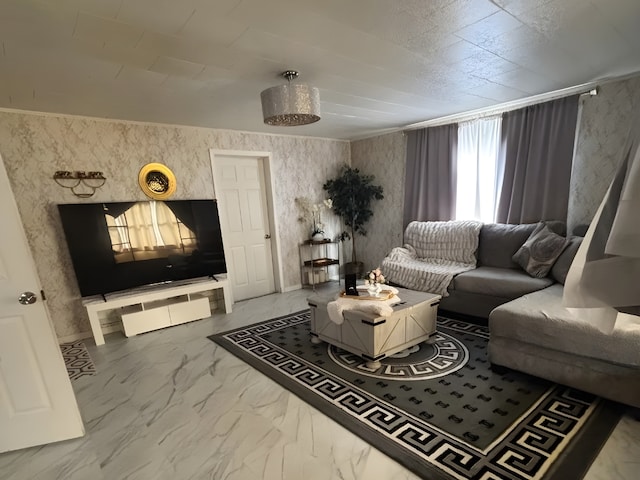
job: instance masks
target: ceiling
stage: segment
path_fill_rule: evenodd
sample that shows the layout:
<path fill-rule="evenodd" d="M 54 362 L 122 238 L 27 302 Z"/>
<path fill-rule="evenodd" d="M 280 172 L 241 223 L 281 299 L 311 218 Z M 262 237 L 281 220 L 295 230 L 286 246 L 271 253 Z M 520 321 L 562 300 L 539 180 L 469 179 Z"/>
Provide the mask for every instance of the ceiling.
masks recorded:
<path fill-rule="evenodd" d="M 0 107 L 138 121 L 346 139 L 362 138 L 417 122 L 486 107 L 568 87 L 640 71 L 640 0 L 147 0 L 1 0 L 0 9 Z M 285 81 L 278 75 L 289 67 L 301 71 L 299 82 L 308 83 L 320 89 L 322 118 L 318 123 L 299 127 L 274 127 L 263 124 L 259 92 Z"/>

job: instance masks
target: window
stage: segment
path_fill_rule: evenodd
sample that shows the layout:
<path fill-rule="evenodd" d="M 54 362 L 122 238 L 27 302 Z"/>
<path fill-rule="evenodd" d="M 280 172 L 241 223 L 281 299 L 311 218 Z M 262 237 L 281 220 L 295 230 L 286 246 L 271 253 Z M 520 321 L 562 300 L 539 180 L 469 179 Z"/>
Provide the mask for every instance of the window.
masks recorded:
<path fill-rule="evenodd" d="M 455 220 L 476 220 L 488 223 L 495 222 L 496 207 L 500 187 L 498 154 L 500 141 L 502 118 L 498 116 L 459 124 L 458 129 L 456 204 Z"/>

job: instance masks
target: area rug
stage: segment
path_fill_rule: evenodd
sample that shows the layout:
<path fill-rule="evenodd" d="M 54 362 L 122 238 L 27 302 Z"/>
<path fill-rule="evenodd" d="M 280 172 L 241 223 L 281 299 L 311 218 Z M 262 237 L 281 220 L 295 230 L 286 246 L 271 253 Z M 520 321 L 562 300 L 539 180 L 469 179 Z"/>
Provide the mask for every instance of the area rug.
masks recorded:
<path fill-rule="evenodd" d="M 72 342 L 60 344 L 60 346 L 67 371 L 71 380 L 76 380 L 85 376 L 91 376 L 96 374 L 95 366 L 84 343 L 81 341 L 75 341 L 77 342 Z"/>
<path fill-rule="evenodd" d="M 383 360 L 380 369 L 368 369 L 359 357 L 324 343 L 315 345 L 310 342 L 310 314 L 308 310 L 208 337 L 297 395 L 421 477 L 431 479 L 457 479 L 508 480 L 582 478 L 621 415 L 621 406 L 586 393 L 506 369 L 499 373 L 491 369 L 486 354 L 489 334 L 487 327 L 442 317 L 438 318 L 438 331 L 432 344 L 424 343 L 399 355 Z"/>

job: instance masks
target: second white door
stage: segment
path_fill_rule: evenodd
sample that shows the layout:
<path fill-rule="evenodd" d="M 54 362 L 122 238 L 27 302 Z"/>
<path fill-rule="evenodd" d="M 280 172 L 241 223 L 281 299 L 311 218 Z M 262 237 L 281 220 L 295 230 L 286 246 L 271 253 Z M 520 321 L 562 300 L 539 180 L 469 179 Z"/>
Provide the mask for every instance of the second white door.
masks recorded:
<path fill-rule="evenodd" d="M 216 194 L 219 207 L 227 267 L 235 301 L 266 295 L 275 291 L 267 199 L 263 159 L 258 157 L 216 155 L 213 161 Z"/>

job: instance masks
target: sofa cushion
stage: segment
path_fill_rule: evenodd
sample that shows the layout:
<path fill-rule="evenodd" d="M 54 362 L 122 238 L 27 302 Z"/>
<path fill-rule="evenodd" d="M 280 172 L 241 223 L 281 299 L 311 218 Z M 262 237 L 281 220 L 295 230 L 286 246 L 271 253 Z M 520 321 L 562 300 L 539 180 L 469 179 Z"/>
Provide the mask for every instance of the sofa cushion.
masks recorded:
<path fill-rule="evenodd" d="M 564 237 L 552 232 L 548 226 L 541 222 L 537 226 L 530 236 L 514 255 L 512 259 L 525 270 L 530 276 L 539 278 L 546 277 L 555 262 L 570 241 Z"/>
<path fill-rule="evenodd" d="M 548 278 L 533 278 L 521 270 L 508 269 L 491 267 L 478 267 L 476 269 L 461 273 L 454 277 L 452 284 L 453 290 L 506 298 L 516 298 L 528 293 L 543 289 L 554 283 L 552 279 Z"/>
<path fill-rule="evenodd" d="M 582 242 L 583 237 L 575 236 L 569 237 L 569 243 L 555 262 L 551 270 L 551 277 L 558 282 L 564 285 L 569 269 Z"/>
<path fill-rule="evenodd" d="M 519 265 L 511 259 L 516 252 L 528 238 L 537 226 L 537 223 L 525 224 L 485 224 L 481 227 L 478 252 L 478 261 L 479 265 L 502 268 L 520 269 Z M 566 231 L 566 224 L 561 221 L 546 221 L 545 223 L 554 232 L 560 235 L 564 235 Z"/>
<path fill-rule="evenodd" d="M 581 319 L 579 311 L 575 314 L 562 306 L 563 287 L 559 284 L 554 284 L 548 288 L 528 294 L 498 307 L 491 312 L 489 319 L 489 325 L 492 338 L 497 337 L 507 338 L 542 347 L 583 357 L 594 358 L 617 364 L 640 367 L 640 318 L 630 315 L 619 315 L 614 328 L 610 334 L 603 333 L 591 322 Z"/>
<path fill-rule="evenodd" d="M 503 224 L 484 224 L 480 232 L 480 237 L 478 253 L 478 261 L 479 265 L 490 267 L 518 269 L 520 268 L 512 259 L 513 256 L 531 234 L 535 228 L 536 224 L 525 224 L 521 225 Z"/>

